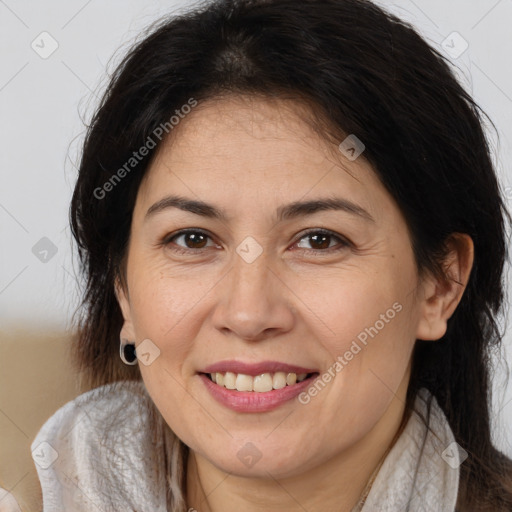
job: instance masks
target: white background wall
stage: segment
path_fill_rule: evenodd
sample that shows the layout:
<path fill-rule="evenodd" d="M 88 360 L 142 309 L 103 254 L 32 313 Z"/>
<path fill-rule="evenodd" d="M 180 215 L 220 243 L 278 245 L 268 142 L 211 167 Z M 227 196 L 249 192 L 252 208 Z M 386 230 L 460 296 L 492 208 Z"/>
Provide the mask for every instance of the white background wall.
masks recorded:
<path fill-rule="evenodd" d="M 0 234 L 0 325 L 4 328 L 21 325 L 40 327 L 67 327 L 77 303 L 78 294 L 74 275 L 68 219 L 68 207 L 76 173 L 74 165 L 84 130 L 79 113 L 88 119 L 106 79 L 105 73 L 109 59 L 118 51 L 110 69 L 142 28 L 160 16 L 192 3 L 173 1 L 112 0 L 106 3 L 95 0 L 49 0 L 42 2 L 19 0 L 1 0 L 0 5 Z M 415 25 L 433 46 L 442 49 L 444 40 L 458 53 L 468 44 L 467 51 L 451 59 L 459 69 L 459 77 L 498 127 L 500 140 L 499 146 L 493 133 L 489 135 L 494 142 L 497 165 L 510 207 L 512 203 L 512 30 L 512 0 L 396 0 L 378 2 Z M 495 393 L 496 443 L 512 457 L 512 381 L 506 387 L 505 372 L 500 368 L 494 383 Z M 56 51 L 45 60 L 30 46 L 34 40 L 40 52 L 50 49 L 52 44 L 58 44 Z M 34 255 L 33 248 L 38 242 L 48 253 L 44 262 Z M 510 361 L 512 337 L 509 333 L 506 342 Z M 47 36 L 37 37 L 47 31 L 56 43 Z M 450 36 L 455 30 L 463 39 Z M 50 241 L 39 242 L 44 236 Z M 42 49 L 41 37 L 46 39 Z"/>

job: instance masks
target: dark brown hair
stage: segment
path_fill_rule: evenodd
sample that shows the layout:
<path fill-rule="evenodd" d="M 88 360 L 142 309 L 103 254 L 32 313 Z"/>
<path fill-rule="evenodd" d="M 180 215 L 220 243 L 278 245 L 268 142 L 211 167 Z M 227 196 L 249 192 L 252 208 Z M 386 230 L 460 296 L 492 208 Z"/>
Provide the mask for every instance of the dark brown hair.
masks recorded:
<path fill-rule="evenodd" d="M 139 368 L 124 366 L 118 355 L 122 317 L 113 288 L 116 277 L 122 278 L 133 208 L 139 185 L 151 161 L 150 156 L 141 161 L 106 193 L 97 193 L 164 122 L 192 97 L 198 102 L 221 95 L 241 93 L 303 98 L 334 127 L 357 136 L 366 146 L 364 155 L 403 213 L 409 227 L 418 270 L 443 276 L 443 259 L 451 233 L 470 234 L 475 246 L 474 266 L 464 294 L 443 338 L 437 342 L 416 341 L 404 420 L 408 417 L 419 388 L 428 388 L 445 413 L 459 445 L 470 454 L 461 467 L 458 511 L 512 511 L 512 464 L 491 442 L 491 358 L 498 353 L 503 338 L 496 320 L 504 305 L 503 271 L 506 258 L 506 213 L 483 128 L 483 113 L 456 79 L 447 60 L 409 25 L 366 0 L 221 0 L 207 3 L 185 14 L 161 21 L 132 48 L 115 71 L 87 131 L 70 211 L 72 231 L 77 243 L 86 283 L 83 305 L 79 319 L 80 335 L 75 348 L 76 364 L 89 386 L 98 386 L 116 380 L 140 380 Z M 168 502 L 174 511 L 185 507 L 175 485 L 183 486 L 184 465 L 172 460 L 169 446 L 168 480 L 175 483 Z M 180 445 L 181 456 L 186 457 L 186 448 Z"/>

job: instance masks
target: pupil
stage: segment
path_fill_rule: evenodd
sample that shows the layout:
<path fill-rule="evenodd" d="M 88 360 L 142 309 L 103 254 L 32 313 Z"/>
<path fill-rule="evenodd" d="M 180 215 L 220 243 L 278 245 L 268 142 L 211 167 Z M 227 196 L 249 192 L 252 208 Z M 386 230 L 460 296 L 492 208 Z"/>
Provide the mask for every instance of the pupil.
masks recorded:
<path fill-rule="evenodd" d="M 203 234 L 199 233 L 190 233 L 186 235 L 187 243 L 188 246 L 190 241 L 193 244 L 199 244 L 192 247 L 190 248 L 200 248 L 204 247 L 205 238 Z M 204 238 L 202 239 L 204 240 L 199 240 L 200 237 Z"/>
<path fill-rule="evenodd" d="M 329 239 L 330 235 L 321 234 L 323 235 L 313 235 L 309 238 L 316 241 L 311 245 L 317 244 L 319 246 L 316 248 L 329 248 L 328 237 Z M 321 242 L 317 242 L 320 237 L 322 240 Z"/>

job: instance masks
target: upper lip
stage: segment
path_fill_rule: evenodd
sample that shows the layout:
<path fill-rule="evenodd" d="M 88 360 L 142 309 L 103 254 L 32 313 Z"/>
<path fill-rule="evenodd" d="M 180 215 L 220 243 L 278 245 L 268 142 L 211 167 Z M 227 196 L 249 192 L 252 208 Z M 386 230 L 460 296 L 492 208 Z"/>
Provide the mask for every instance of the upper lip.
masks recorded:
<path fill-rule="evenodd" d="M 273 373 L 281 371 L 288 373 L 305 374 L 317 372 L 316 370 L 299 366 L 289 364 L 276 361 L 263 361 L 256 363 L 246 363 L 234 360 L 228 360 L 226 361 L 219 361 L 208 366 L 202 370 L 202 373 L 222 373 L 229 372 L 254 376 L 260 375 L 266 373 Z"/>

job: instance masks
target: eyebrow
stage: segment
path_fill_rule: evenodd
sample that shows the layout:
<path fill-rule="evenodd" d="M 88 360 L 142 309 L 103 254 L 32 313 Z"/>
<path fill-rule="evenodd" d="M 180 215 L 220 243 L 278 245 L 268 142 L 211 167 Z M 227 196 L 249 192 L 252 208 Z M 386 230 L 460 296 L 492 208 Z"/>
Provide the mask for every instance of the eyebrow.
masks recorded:
<path fill-rule="evenodd" d="M 278 221 L 282 221 L 314 214 L 314 213 L 328 210 L 343 211 L 371 222 L 375 222 L 375 219 L 364 209 L 360 206 L 344 198 L 334 198 L 323 198 L 307 201 L 298 201 L 282 206 L 277 209 L 277 217 Z M 146 213 L 145 220 L 158 213 L 171 208 L 175 208 L 198 215 L 203 217 L 216 219 L 227 222 L 228 218 L 225 212 L 208 203 L 179 196 L 172 195 L 164 198 L 153 204 Z"/>

